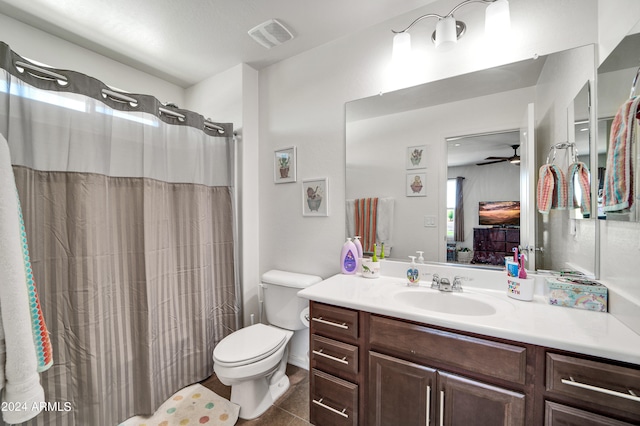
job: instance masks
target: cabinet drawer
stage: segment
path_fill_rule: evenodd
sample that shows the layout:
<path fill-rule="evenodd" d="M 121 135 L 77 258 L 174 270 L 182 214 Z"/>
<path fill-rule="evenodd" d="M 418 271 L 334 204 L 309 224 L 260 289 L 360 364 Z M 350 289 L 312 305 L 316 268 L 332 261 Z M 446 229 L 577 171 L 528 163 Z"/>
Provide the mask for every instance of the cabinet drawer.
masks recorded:
<path fill-rule="evenodd" d="M 335 374 L 343 378 L 354 381 L 358 372 L 358 347 L 331 339 L 316 335 L 312 335 L 311 342 L 311 357 L 312 367 Z"/>
<path fill-rule="evenodd" d="M 545 401 L 545 426 L 633 426 L 629 423 L 623 422 L 571 407 L 549 401 Z"/>
<path fill-rule="evenodd" d="M 348 309 L 339 307 L 312 302 L 310 305 L 310 311 L 311 315 L 310 322 L 311 333 L 330 337 L 347 342 L 356 343 L 358 338 L 358 311 Z"/>
<path fill-rule="evenodd" d="M 603 406 L 615 411 L 620 410 L 634 415 L 640 421 L 640 369 L 636 369 L 552 353 L 546 353 L 546 390 L 550 393 L 574 398 L 578 400 Z"/>
<path fill-rule="evenodd" d="M 312 369 L 310 386 L 311 390 L 310 418 L 310 422 L 317 426 L 323 426 L 328 425 L 332 426 L 353 425 L 358 425 L 358 385 L 351 383 L 315 369 Z"/>
<path fill-rule="evenodd" d="M 377 350 L 389 353 L 411 361 L 443 364 L 450 368 L 454 366 L 472 372 L 521 384 L 525 384 L 526 378 L 526 348 L 512 345 L 430 328 L 424 326 L 371 315 L 370 336 L 371 348 Z"/>

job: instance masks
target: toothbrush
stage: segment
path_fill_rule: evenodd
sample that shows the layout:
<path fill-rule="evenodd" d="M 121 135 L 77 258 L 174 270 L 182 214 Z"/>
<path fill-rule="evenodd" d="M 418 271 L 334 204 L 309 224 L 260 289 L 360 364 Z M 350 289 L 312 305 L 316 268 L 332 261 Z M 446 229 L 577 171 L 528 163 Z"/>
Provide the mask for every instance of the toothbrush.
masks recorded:
<path fill-rule="evenodd" d="M 522 254 L 520 256 L 520 262 L 519 273 L 518 278 L 525 279 L 527 278 L 527 273 L 525 267 L 525 265 L 526 255 Z"/>

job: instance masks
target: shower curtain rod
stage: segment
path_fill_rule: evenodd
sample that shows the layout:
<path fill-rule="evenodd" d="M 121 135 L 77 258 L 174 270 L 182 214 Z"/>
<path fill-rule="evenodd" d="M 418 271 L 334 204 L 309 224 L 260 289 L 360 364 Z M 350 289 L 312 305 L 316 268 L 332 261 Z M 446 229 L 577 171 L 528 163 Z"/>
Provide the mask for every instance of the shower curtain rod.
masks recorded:
<path fill-rule="evenodd" d="M 60 70 L 34 64 L 12 51 L 6 43 L 0 41 L 0 67 L 19 78 L 40 89 L 81 93 L 110 104 L 106 101 L 116 102 L 116 109 L 132 111 L 133 110 L 154 114 L 158 116 L 164 114 L 168 117 L 176 118 L 180 125 L 185 125 L 205 131 L 211 136 L 222 136 L 233 135 L 233 123 L 216 123 L 193 111 L 181 109 L 179 112 L 171 108 L 178 109 L 176 105 L 169 103 L 162 103 L 156 98 L 151 95 L 138 94 L 132 95 L 113 90 L 99 80 L 81 73 L 67 70 Z"/>

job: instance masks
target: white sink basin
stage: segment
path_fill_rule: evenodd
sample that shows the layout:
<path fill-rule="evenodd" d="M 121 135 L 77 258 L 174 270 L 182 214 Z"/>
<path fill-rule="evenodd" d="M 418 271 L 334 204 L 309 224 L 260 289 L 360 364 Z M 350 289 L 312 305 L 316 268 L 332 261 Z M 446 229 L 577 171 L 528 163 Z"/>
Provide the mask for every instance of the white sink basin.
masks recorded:
<path fill-rule="evenodd" d="M 501 311 L 513 309 L 513 305 L 506 301 L 493 297 L 475 293 L 440 292 L 428 289 L 408 289 L 395 294 L 394 299 L 398 302 L 412 308 L 422 310 L 442 313 L 446 314 L 470 316 L 486 316 L 493 315 Z"/>

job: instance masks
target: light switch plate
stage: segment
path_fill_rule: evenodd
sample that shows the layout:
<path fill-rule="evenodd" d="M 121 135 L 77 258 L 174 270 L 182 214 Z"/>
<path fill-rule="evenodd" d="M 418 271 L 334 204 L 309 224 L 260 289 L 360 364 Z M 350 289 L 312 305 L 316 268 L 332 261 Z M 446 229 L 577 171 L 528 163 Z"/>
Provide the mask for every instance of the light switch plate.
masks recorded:
<path fill-rule="evenodd" d="M 436 216 L 426 215 L 424 217 L 424 227 L 436 227 Z"/>

